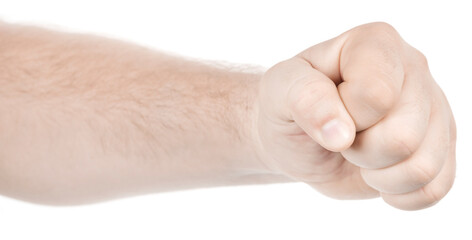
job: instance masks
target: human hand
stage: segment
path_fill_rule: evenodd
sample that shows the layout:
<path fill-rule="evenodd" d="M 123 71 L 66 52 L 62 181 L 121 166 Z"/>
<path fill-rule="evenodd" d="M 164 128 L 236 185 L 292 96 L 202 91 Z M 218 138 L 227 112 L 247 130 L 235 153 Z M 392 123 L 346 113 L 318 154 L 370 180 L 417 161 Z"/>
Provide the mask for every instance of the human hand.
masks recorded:
<path fill-rule="evenodd" d="M 380 196 L 389 204 L 400 209 L 411 210 L 424 208 L 433 205 L 446 195 L 453 183 L 455 174 L 455 146 L 456 132 L 454 119 L 446 98 L 431 76 L 425 57 L 417 50 L 406 43 L 390 25 L 383 23 L 371 23 L 354 28 L 335 38 L 311 47 L 292 58 L 275 65 L 264 74 L 259 86 L 256 126 L 256 141 L 260 160 L 272 171 L 309 184 L 327 196 L 343 199 L 356 199 Z"/>

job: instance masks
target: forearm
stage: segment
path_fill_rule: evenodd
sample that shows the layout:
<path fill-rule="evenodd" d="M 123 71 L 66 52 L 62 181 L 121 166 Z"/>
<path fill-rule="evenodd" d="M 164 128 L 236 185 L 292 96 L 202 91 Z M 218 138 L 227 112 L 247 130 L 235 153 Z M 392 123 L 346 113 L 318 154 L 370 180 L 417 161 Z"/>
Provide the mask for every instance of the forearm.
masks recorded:
<path fill-rule="evenodd" d="M 129 44 L 91 36 L 57 33 L 35 28 L 1 24 L 0 29 L 0 145 L 0 193 L 12 197 L 46 203 L 79 203 L 137 194 L 199 187 L 279 181 L 284 178 L 264 173 L 264 168 L 258 160 L 253 145 L 253 108 L 260 74 L 239 72 L 181 59 Z"/>

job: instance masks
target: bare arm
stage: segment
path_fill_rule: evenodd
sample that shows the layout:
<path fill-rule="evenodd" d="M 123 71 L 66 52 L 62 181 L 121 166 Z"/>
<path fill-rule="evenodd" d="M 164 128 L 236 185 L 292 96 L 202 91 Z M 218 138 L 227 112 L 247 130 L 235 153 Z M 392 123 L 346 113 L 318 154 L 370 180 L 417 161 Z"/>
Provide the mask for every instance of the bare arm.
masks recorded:
<path fill-rule="evenodd" d="M 198 187 L 271 182 L 286 179 L 272 174 L 265 174 L 252 149 L 251 114 L 260 74 L 256 73 L 246 73 L 186 60 L 122 42 L 84 35 L 59 33 L 36 28 L 2 24 L 0 28 L 0 144 L 0 194 L 41 203 L 72 204 L 100 200 L 129 195 Z"/>
<path fill-rule="evenodd" d="M 456 124 L 446 98 L 430 73 L 426 59 L 420 52 L 405 42 L 394 28 L 384 23 L 372 23 L 356 27 L 334 38 L 311 47 L 263 72 L 250 73 L 178 58 L 126 43 L 92 36 L 61 33 L 30 27 L 0 24 L 0 194 L 45 204 L 78 204 L 140 194 L 192 188 L 229 185 L 294 181 L 304 182 L 328 196 L 343 199 L 361 199 L 381 196 L 387 203 L 400 209 L 413 210 L 432 206 L 445 196 L 454 183 Z"/>

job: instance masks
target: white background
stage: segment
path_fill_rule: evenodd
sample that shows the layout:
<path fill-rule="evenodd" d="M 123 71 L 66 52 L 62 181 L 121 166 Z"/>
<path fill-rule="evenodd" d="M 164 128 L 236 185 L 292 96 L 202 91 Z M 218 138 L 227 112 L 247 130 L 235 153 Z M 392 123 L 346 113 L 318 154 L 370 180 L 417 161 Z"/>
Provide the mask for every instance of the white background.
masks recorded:
<path fill-rule="evenodd" d="M 0 197 L 0 239 L 198 239 L 452 239 L 472 239 L 472 165 L 471 160 L 472 124 L 471 51 L 472 8 L 467 6 L 468 1 L 288 1 L 284 2 L 264 1 L 109 1 L 1 1 L 0 2 L 0 20 L 46 25 L 68 30 L 94 33 L 128 40 L 156 48 L 193 57 L 239 63 L 260 65 L 268 67 L 310 46 L 335 36 L 357 25 L 373 21 L 384 21 L 393 25 L 408 42 L 422 51 L 428 58 L 433 75 L 443 88 L 451 103 L 458 126 L 457 172 L 456 183 L 447 197 L 436 206 L 426 210 L 411 212 L 400 211 L 388 206 L 378 199 L 365 201 L 339 201 L 326 198 L 303 184 L 282 184 L 266 186 L 219 188 L 143 196 L 86 206 L 62 208 L 40 206 Z"/>

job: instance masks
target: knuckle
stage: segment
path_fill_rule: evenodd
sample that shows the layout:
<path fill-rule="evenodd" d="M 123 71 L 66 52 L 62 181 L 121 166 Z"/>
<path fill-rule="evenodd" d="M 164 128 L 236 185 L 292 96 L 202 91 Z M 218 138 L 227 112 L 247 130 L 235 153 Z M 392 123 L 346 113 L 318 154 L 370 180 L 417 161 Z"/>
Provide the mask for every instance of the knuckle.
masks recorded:
<path fill-rule="evenodd" d="M 371 187 L 372 187 L 377 190 L 381 190 L 380 189 L 378 182 L 375 181 L 376 177 L 375 176 L 379 174 L 378 170 L 376 169 L 369 169 L 360 167 L 360 174 L 364 182 Z"/>
<path fill-rule="evenodd" d="M 441 200 L 447 193 L 447 190 L 441 187 L 435 187 L 429 186 L 431 187 L 426 186 L 420 189 L 422 191 L 426 201 L 428 204 L 432 204 L 437 202 Z"/>
<path fill-rule="evenodd" d="M 399 34 L 398 33 L 393 26 L 385 22 L 375 22 L 366 25 L 367 30 L 371 35 L 376 37 L 379 38 L 398 39 Z"/>
<path fill-rule="evenodd" d="M 280 69 L 285 69 L 283 68 L 288 67 L 292 65 L 293 65 L 292 60 L 293 59 L 288 59 L 281 61 L 277 63 L 271 68 L 269 68 L 275 71 L 279 70 Z"/>
<path fill-rule="evenodd" d="M 377 23 L 366 24 L 359 32 L 360 38 L 366 40 L 365 44 L 368 44 L 373 47 L 378 51 L 379 56 L 389 61 L 393 57 L 397 57 L 397 56 L 404 45 L 404 41 L 399 34 L 391 25 L 384 22 L 375 22 Z"/>
<path fill-rule="evenodd" d="M 426 164 L 420 165 L 416 163 L 412 162 L 407 166 L 408 175 L 414 185 L 419 185 L 423 186 L 426 184 L 430 183 L 436 176 L 438 172 L 438 171 L 434 166 L 430 164 Z"/>
<path fill-rule="evenodd" d="M 294 71 L 294 69 L 298 69 L 298 67 L 302 62 L 297 58 L 290 58 L 277 63 L 267 70 L 264 74 L 263 79 L 269 80 L 272 81 L 286 81 L 293 78 L 300 78 L 302 77 L 298 75 L 302 75 L 305 73 L 302 71 Z"/>
<path fill-rule="evenodd" d="M 428 61 L 425 55 L 420 51 L 414 48 L 413 53 L 414 60 L 417 65 L 425 69 L 428 69 L 429 67 Z"/>
<path fill-rule="evenodd" d="M 392 30 L 394 30 L 393 26 L 386 22 L 380 21 L 376 22 L 373 22 L 367 25 L 375 28 L 376 28 Z"/>
<path fill-rule="evenodd" d="M 264 75 L 265 77 L 270 79 L 273 78 L 277 78 L 279 75 L 284 73 L 285 69 L 291 65 L 290 58 L 289 60 L 285 60 L 277 63 L 267 70 Z"/>
<path fill-rule="evenodd" d="M 322 86 L 324 84 L 322 83 L 309 82 L 301 86 L 301 91 L 291 91 L 289 94 L 289 104 L 292 110 L 299 113 L 303 113 L 309 111 L 312 107 L 317 105 L 326 97 L 327 93 L 326 88 Z"/>
<path fill-rule="evenodd" d="M 406 130 L 399 131 L 397 130 L 392 132 L 389 138 L 386 142 L 387 146 L 385 146 L 388 150 L 387 152 L 391 155 L 396 157 L 398 161 L 404 160 L 412 155 L 416 150 L 420 144 L 420 138 L 415 134 L 410 131 Z"/>
<path fill-rule="evenodd" d="M 396 95 L 393 89 L 387 84 L 383 81 L 377 81 L 376 83 L 371 85 L 372 86 L 366 87 L 363 91 L 363 98 L 366 104 L 367 104 L 375 110 L 383 113 L 390 109 L 395 105 Z"/>

